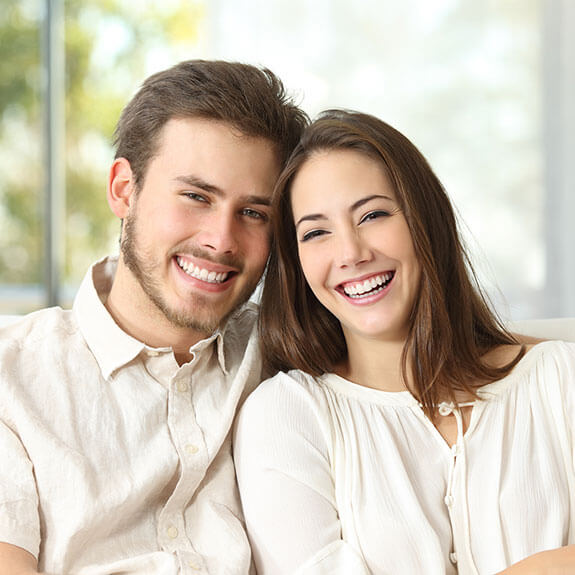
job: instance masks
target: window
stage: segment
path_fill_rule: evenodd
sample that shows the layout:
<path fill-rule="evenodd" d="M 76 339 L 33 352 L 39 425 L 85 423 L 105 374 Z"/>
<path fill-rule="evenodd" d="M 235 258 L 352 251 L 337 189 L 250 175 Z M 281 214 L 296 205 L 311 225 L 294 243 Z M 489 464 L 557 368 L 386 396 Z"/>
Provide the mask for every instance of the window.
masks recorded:
<path fill-rule="evenodd" d="M 246 61 L 271 67 L 312 116 L 326 107 L 348 107 L 375 114 L 404 132 L 424 152 L 456 205 L 477 269 L 503 316 L 515 319 L 575 315 L 575 263 L 572 254 L 575 232 L 570 220 L 575 211 L 575 168 L 571 160 L 575 147 L 575 79 L 569 62 L 575 55 L 575 4 L 561 0 L 436 0 L 379 0 L 333 1 L 279 0 L 129 1 L 61 0 L 65 29 L 62 119 L 54 121 L 55 131 L 62 130 L 65 162 L 65 210 L 54 200 L 52 219 L 63 242 L 58 296 L 66 305 L 90 262 L 116 248 L 120 225 L 110 214 L 105 200 L 105 181 L 111 157 L 112 130 L 122 107 L 145 76 L 184 58 L 201 57 Z M 1 115 L 0 182 L 0 313 L 22 312 L 46 304 L 46 265 L 57 260 L 46 251 L 46 211 L 45 94 L 42 83 L 46 68 L 45 33 L 49 0 L 20 0 L 0 16 Z"/>
<path fill-rule="evenodd" d="M 183 58 L 196 57 L 203 53 L 205 18 L 203 2 L 185 1 L 108 0 L 11 0 L 0 16 L 0 115 L 0 313 L 23 313 L 43 306 L 58 303 L 69 305 L 76 288 L 90 263 L 116 248 L 120 229 L 106 202 L 106 178 L 113 153 L 111 145 L 115 123 L 122 107 L 146 76 Z"/>

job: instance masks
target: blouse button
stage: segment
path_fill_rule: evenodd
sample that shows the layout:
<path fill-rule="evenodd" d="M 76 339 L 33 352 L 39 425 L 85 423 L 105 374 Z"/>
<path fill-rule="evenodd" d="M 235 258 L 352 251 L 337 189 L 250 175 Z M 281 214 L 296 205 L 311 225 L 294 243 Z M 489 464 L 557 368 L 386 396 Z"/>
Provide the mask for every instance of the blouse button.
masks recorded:
<path fill-rule="evenodd" d="M 453 504 L 453 496 L 449 495 L 446 495 L 444 498 L 444 502 L 447 507 L 451 507 Z"/>
<path fill-rule="evenodd" d="M 189 387 L 186 381 L 178 381 L 176 385 L 178 391 L 184 393 L 188 391 Z"/>
<path fill-rule="evenodd" d="M 179 533 L 178 530 L 175 526 L 170 526 L 167 530 L 167 532 L 168 536 L 172 539 L 176 539 L 177 538 Z"/>
<path fill-rule="evenodd" d="M 450 561 L 452 564 L 456 564 L 457 562 L 457 555 L 455 552 L 451 552 L 449 556 Z"/>
<path fill-rule="evenodd" d="M 450 415 L 453 411 L 455 407 L 451 404 L 446 403 L 442 402 L 444 403 L 440 403 L 438 409 L 438 413 L 442 416 L 446 416 Z"/>

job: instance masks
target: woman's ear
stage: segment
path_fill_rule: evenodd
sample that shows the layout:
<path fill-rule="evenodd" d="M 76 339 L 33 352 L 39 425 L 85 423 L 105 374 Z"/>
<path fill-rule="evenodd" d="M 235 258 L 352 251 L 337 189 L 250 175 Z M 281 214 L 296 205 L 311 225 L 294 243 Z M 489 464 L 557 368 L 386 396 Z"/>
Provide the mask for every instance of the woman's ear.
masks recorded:
<path fill-rule="evenodd" d="M 113 163 L 110 169 L 107 190 L 107 200 L 112 211 L 119 219 L 124 219 L 129 211 L 132 198 L 135 194 L 136 188 L 134 177 L 129 161 L 124 158 L 117 158 Z"/>

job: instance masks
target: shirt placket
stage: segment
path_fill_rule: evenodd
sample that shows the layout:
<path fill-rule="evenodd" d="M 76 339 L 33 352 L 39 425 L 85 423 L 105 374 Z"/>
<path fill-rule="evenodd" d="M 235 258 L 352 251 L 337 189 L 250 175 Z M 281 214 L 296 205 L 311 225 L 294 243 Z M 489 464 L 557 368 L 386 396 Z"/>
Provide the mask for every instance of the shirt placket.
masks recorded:
<path fill-rule="evenodd" d="M 197 366 L 197 359 L 194 353 L 190 362 L 180 368 L 170 381 L 168 392 L 168 426 L 179 460 L 179 476 L 174 490 L 160 513 L 158 524 L 158 539 L 163 550 L 174 553 L 179 557 L 181 573 L 205 573 L 205 564 L 200 554 L 195 551 L 193 543 L 188 536 L 185 523 L 185 510 L 206 473 L 209 461 L 208 449 L 201 429 L 196 420 L 193 402 L 192 384 Z"/>
<path fill-rule="evenodd" d="M 457 425 L 457 441 L 451 448 L 447 485 L 444 500 L 448 513 L 451 525 L 453 546 L 449 555 L 449 560 L 460 572 L 472 575 L 479 575 L 473 559 L 471 545 L 469 517 L 467 495 L 467 457 L 461 410 L 450 403 L 441 403 L 439 407 L 439 413 L 443 416 L 454 415 Z M 465 406 L 469 404 L 461 404 Z"/>

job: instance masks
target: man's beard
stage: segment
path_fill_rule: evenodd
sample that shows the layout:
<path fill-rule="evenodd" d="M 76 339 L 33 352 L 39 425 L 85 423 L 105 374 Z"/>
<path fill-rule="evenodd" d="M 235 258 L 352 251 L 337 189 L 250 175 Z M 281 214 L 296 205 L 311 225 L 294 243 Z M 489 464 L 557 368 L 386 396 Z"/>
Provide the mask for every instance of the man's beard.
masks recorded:
<path fill-rule="evenodd" d="M 207 335 L 211 334 L 216 331 L 235 310 L 248 299 L 259 282 L 259 278 L 247 284 L 226 313 L 222 315 L 210 308 L 214 305 L 207 299 L 198 294 L 191 295 L 195 304 L 185 309 L 175 309 L 169 305 L 164 296 L 161 283 L 156 274 L 160 265 L 139 249 L 137 235 L 137 218 L 134 214 L 123 219 L 123 232 L 120 246 L 124 263 L 136 278 L 146 296 L 173 326 L 192 330 Z M 209 259 L 203 254 L 203 259 Z"/>

